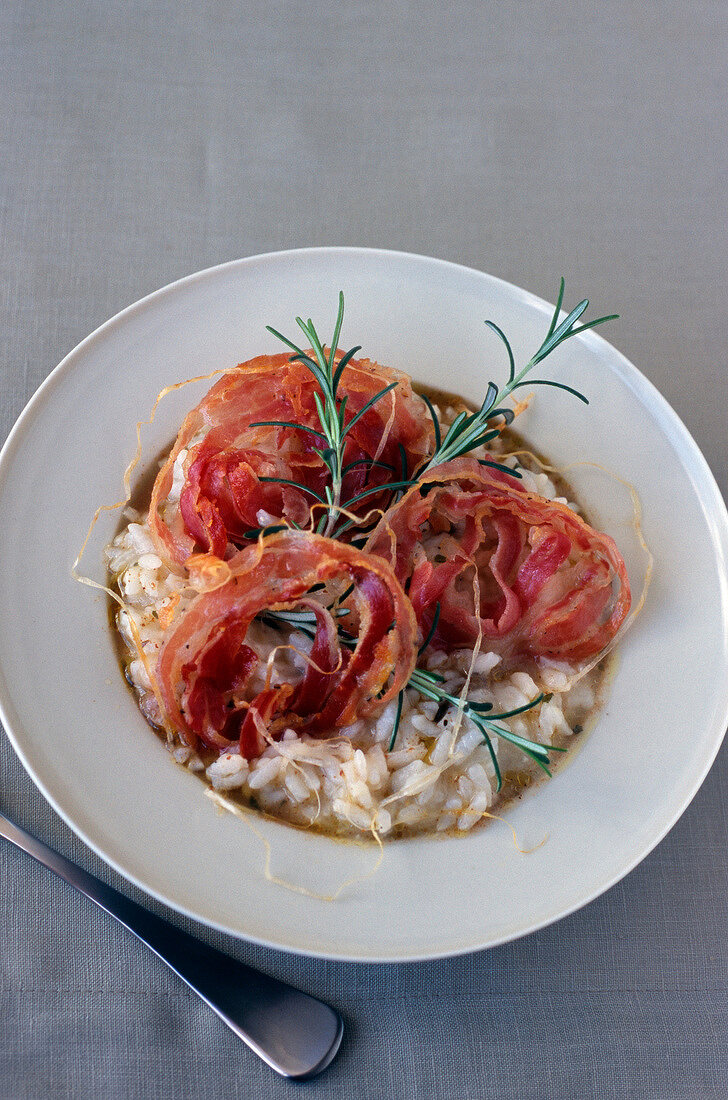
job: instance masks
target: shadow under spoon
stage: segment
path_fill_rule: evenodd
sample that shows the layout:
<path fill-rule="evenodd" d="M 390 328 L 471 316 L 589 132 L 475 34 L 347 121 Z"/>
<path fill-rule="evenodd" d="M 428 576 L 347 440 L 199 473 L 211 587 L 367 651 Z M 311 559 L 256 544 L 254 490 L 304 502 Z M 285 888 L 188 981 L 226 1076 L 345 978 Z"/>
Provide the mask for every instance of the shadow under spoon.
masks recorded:
<path fill-rule="evenodd" d="M 299 1079 L 315 1076 L 329 1065 L 338 1051 L 343 1034 L 343 1021 L 335 1010 L 321 1001 L 233 959 L 159 917 L 91 875 L 0 814 L 0 834 L 54 872 L 129 929 L 197 993 L 238 1036 L 274 1070 L 285 1077 Z"/>

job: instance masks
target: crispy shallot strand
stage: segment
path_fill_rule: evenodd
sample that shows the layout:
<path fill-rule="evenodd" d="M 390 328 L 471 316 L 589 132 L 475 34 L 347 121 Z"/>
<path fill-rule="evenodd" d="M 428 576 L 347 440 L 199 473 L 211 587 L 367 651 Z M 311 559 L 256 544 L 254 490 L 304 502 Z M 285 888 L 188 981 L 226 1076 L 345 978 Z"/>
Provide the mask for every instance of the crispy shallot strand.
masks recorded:
<path fill-rule="evenodd" d="M 420 774 L 413 782 L 408 784 L 399 791 L 385 797 L 379 804 L 379 808 L 383 808 L 401 799 L 420 793 L 435 783 L 441 775 L 461 759 L 461 756 L 452 756 L 441 764 L 435 766 L 431 765 L 426 774 Z"/>
<path fill-rule="evenodd" d="M 146 655 L 138 628 L 130 611 L 126 608 L 132 638 L 139 658 L 142 662 L 156 700 L 162 720 L 162 724 L 168 739 L 173 738 L 174 732 L 167 721 L 160 690 L 156 676 L 150 665 Z"/>
<path fill-rule="evenodd" d="M 629 627 L 643 608 L 652 577 L 654 565 L 654 558 L 645 540 L 642 527 L 642 508 L 640 498 L 634 485 L 624 480 L 616 478 L 630 491 L 633 507 L 633 528 L 647 559 L 645 570 L 645 579 L 640 597 L 627 620 L 624 626 L 623 631 Z"/>
<path fill-rule="evenodd" d="M 479 613 L 480 609 L 480 587 L 477 569 L 473 561 L 474 572 L 473 577 L 473 590 L 475 617 L 478 623 L 478 634 L 471 655 L 470 665 L 462 688 L 459 694 L 459 701 L 456 718 L 453 724 L 448 752 L 449 757 L 453 755 L 464 716 L 464 708 L 467 701 L 474 664 L 480 652 L 483 634 L 481 617 Z"/>
<path fill-rule="evenodd" d="M 266 729 L 264 736 L 267 743 L 279 756 L 286 760 L 297 773 L 306 781 L 306 774 L 301 763 L 294 758 L 292 752 L 286 750 L 286 741 L 275 741 Z M 301 826 L 304 830 L 312 827 L 319 818 L 322 809 L 320 796 L 317 788 L 313 787 L 313 792 L 315 796 L 317 804 L 316 814 L 308 824 Z"/>
<path fill-rule="evenodd" d="M 80 583 L 105 591 L 124 606 L 118 595 L 105 586 L 79 573 L 78 568 L 85 552 L 93 531 L 102 512 L 111 512 L 123 507 L 128 503 L 129 495 L 123 500 L 110 505 L 101 505 L 96 509 L 79 552 L 71 568 L 71 577 Z"/>
<path fill-rule="evenodd" d="M 389 396 L 392 408 L 390 414 L 383 431 L 381 439 L 373 458 L 375 462 L 379 460 L 385 448 L 390 436 L 394 422 L 396 411 L 396 397 L 394 391 L 390 391 Z"/>
<path fill-rule="evenodd" d="M 332 675 L 340 671 L 343 663 L 343 656 L 340 651 L 337 665 L 332 669 L 325 669 L 316 664 L 309 656 L 293 644 L 287 643 L 282 643 L 273 647 L 266 660 L 266 670 L 265 686 L 264 690 L 268 690 L 271 685 L 271 679 L 274 671 L 273 666 L 276 654 L 280 651 L 285 650 L 290 650 L 294 652 L 304 660 L 306 664 L 317 672 L 322 675 Z"/>
<path fill-rule="evenodd" d="M 225 810 L 244 821 L 262 843 L 265 851 L 264 876 L 267 881 L 293 892 L 306 897 L 327 902 L 335 902 L 347 887 L 360 884 L 373 876 L 378 870 L 384 858 L 384 850 L 378 833 L 372 821 L 371 831 L 380 851 L 375 864 L 365 873 L 351 877 L 342 882 L 332 894 L 324 894 L 310 890 L 304 886 L 289 882 L 273 874 L 271 870 L 271 860 L 272 850 L 270 841 L 253 823 L 251 819 L 257 811 L 246 809 L 212 789 L 205 789 L 205 795 L 221 809 Z"/>
<path fill-rule="evenodd" d="M 97 590 L 103 592 L 117 603 L 121 611 L 126 613 L 134 646 L 138 658 L 142 663 L 149 679 L 154 694 L 162 715 L 165 732 L 169 735 L 171 731 L 166 719 L 165 712 L 161 704 L 161 698 L 156 678 L 152 672 L 134 619 L 133 610 L 124 600 L 120 593 L 90 578 L 80 574 L 76 570 L 96 519 L 102 510 L 119 507 L 115 506 L 103 506 L 97 511 L 82 548 L 71 572 L 72 577 L 80 583 Z"/>
<path fill-rule="evenodd" d="M 113 599 L 123 610 L 127 610 L 127 606 L 122 597 L 116 592 L 107 586 L 88 577 L 77 573 L 76 568 L 80 560 L 80 554 L 71 570 L 71 577 L 80 583 L 105 593 Z"/>
<path fill-rule="evenodd" d="M 191 378 L 165 387 L 157 396 L 148 419 L 138 421 L 136 425 L 137 446 L 133 457 L 127 466 L 123 476 L 124 499 L 110 505 L 101 505 L 95 512 L 80 550 L 74 562 L 71 572 L 73 579 L 97 588 L 104 587 L 78 573 L 78 568 L 92 533 L 102 512 L 113 511 L 122 508 L 128 504 L 131 497 L 131 475 L 141 460 L 143 451 L 141 439 L 141 428 L 153 424 L 159 404 L 169 393 L 175 391 L 193 383 L 207 380 L 222 374 L 229 373 L 228 369 L 218 369 L 208 374 Z"/>
<path fill-rule="evenodd" d="M 358 526 L 364 526 L 370 522 L 373 517 L 378 515 L 381 518 L 385 517 L 386 511 L 380 508 L 372 508 L 363 516 L 359 516 L 342 506 L 337 504 L 314 501 L 310 506 L 309 512 L 310 516 L 310 525 L 309 529 L 310 533 L 315 533 L 314 513 L 316 509 L 320 509 L 326 512 L 337 512 L 339 516 L 343 516 L 352 521 Z M 385 484 L 381 487 L 382 491 L 386 491 L 387 485 Z"/>
<path fill-rule="evenodd" d="M 512 393 L 507 399 L 513 405 L 511 410 L 515 419 L 526 411 L 535 395 L 533 392 L 522 398 L 518 398 Z M 478 410 L 476 405 L 459 398 L 448 406 L 455 410 L 456 416 L 461 410 L 471 415 Z M 509 425 L 498 418 L 488 421 L 488 429 L 497 431 L 500 435 Z M 442 409 L 441 405 L 435 402 L 435 407 Z M 449 423 L 442 426 L 447 430 Z M 417 393 L 421 391 L 416 389 Z"/>
<path fill-rule="evenodd" d="M 523 414 L 528 408 L 534 397 L 534 393 L 530 393 L 520 400 L 515 398 L 511 394 L 511 399 L 513 403 L 513 410 L 514 419 Z M 501 431 L 504 426 L 505 424 L 501 426 Z"/>
<path fill-rule="evenodd" d="M 265 539 L 266 537 L 262 529 L 259 533 L 255 544 L 257 553 L 255 559 L 251 558 L 247 571 L 253 570 L 259 563 L 263 555 L 265 547 Z M 294 530 L 290 526 L 286 524 L 287 530 Z"/>
<path fill-rule="evenodd" d="M 525 855 L 529 855 L 535 852 L 545 845 L 550 837 L 547 832 L 540 842 L 531 848 L 525 849 L 520 846 L 515 828 L 507 819 L 500 815 L 494 814 L 487 811 L 483 811 L 478 814 L 479 818 L 487 818 L 501 822 L 507 826 L 511 831 L 513 839 L 513 843 L 519 853 Z M 470 811 L 466 810 L 461 812 L 466 814 L 470 812 L 474 813 L 476 811 Z"/>
<path fill-rule="evenodd" d="M 256 706 L 251 708 L 250 704 L 247 704 L 248 708 L 248 713 L 252 715 L 253 722 L 256 728 L 257 733 L 266 741 L 268 737 L 268 732 L 265 724 Z M 265 689 L 269 688 L 268 675 L 266 678 Z"/>
<path fill-rule="evenodd" d="M 84 575 L 78 573 L 77 569 L 96 522 L 102 511 L 112 510 L 125 505 L 128 501 L 123 501 L 114 505 L 102 506 L 97 509 L 81 549 L 71 571 L 72 578 L 80 583 L 104 593 L 117 603 L 121 611 L 126 613 L 132 639 L 138 658 L 142 663 L 150 683 L 161 714 L 164 729 L 169 738 L 172 732 L 166 719 L 166 715 L 162 703 L 157 680 L 149 664 L 133 614 L 133 610 L 125 601 L 119 592 Z"/>
<path fill-rule="evenodd" d="M 186 568 L 196 576 L 210 576 L 210 583 L 206 583 L 202 586 L 192 585 L 199 593 L 210 593 L 223 586 L 229 581 L 232 575 L 230 568 L 227 562 L 210 553 L 191 554 L 185 563 Z M 255 543 L 257 553 L 256 558 L 252 558 L 247 571 L 252 570 L 260 563 L 265 547 L 265 533 L 263 528 L 259 533 Z M 283 521 L 284 526 L 290 531 L 295 530 Z"/>
<path fill-rule="evenodd" d="M 128 500 L 131 494 L 130 485 L 131 474 L 141 459 L 142 452 L 141 433 L 141 428 L 152 425 L 154 421 L 159 404 L 169 393 L 174 392 L 196 382 L 205 381 L 229 372 L 229 368 L 216 370 L 200 376 L 196 376 L 165 387 L 158 395 L 152 408 L 149 418 L 138 422 L 136 427 L 137 447 L 135 455 L 129 464 L 124 475 L 124 488 Z"/>
<path fill-rule="evenodd" d="M 392 569 L 395 569 L 397 556 L 396 552 L 397 546 L 397 538 L 394 532 L 388 517 L 390 511 L 382 512 L 381 519 L 389 538 L 390 548 L 390 558 L 388 563 Z M 383 557 L 384 555 L 379 555 Z"/>

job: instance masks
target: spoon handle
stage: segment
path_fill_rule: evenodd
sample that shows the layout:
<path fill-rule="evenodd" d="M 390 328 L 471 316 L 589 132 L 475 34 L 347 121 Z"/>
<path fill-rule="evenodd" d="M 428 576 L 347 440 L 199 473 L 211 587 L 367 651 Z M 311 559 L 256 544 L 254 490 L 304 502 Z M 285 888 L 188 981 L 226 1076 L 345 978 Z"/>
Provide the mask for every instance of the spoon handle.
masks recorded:
<path fill-rule="evenodd" d="M 336 1011 L 321 1001 L 233 959 L 174 926 L 91 875 L 0 814 L 0 834 L 46 866 L 112 916 L 144 942 L 209 1005 L 240 1038 L 274 1070 L 285 1077 L 300 1079 L 315 1076 L 329 1065 L 338 1050 L 343 1034 L 343 1021 Z"/>

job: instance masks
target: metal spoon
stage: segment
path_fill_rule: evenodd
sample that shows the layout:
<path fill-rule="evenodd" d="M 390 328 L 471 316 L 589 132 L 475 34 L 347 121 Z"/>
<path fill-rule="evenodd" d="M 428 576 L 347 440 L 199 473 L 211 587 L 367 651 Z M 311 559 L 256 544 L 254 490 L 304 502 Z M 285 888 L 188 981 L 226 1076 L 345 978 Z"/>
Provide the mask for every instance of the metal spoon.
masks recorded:
<path fill-rule="evenodd" d="M 145 943 L 206 1002 L 229 1027 L 274 1070 L 285 1077 L 300 1079 L 312 1077 L 323 1071 L 336 1056 L 343 1034 L 343 1021 L 336 1011 L 319 1000 L 247 966 L 214 949 L 147 910 L 91 875 L 0 814 L 0 834 L 46 866 L 116 919 Z"/>

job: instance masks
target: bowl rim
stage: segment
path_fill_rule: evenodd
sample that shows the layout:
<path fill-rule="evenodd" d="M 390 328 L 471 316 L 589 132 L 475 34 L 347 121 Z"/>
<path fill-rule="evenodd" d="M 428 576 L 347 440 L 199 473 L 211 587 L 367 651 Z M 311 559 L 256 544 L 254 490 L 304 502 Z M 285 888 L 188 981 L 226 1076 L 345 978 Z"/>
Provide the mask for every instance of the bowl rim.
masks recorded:
<path fill-rule="evenodd" d="M 654 850 L 681 817 L 703 783 L 719 751 L 728 725 L 728 677 L 724 685 L 722 701 L 717 701 L 711 745 L 686 795 L 640 851 L 611 877 L 545 919 L 536 917 L 530 924 L 489 941 L 487 946 L 446 947 L 424 952 L 380 954 L 332 952 L 285 944 L 233 929 L 172 900 L 125 870 L 118 860 L 107 855 L 83 827 L 79 827 L 35 771 L 14 731 L 13 706 L 3 672 L 0 668 L 0 716 L 11 744 L 32 781 L 62 820 L 97 855 L 121 877 L 174 911 L 204 926 L 265 947 L 307 957 L 315 957 L 343 962 L 381 963 L 420 962 L 457 956 L 506 944 L 552 924 L 588 905 L 624 878 Z M 0 491 L 26 427 L 31 423 L 41 405 L 90 348 L 134 315 L 179 290 L 229 270 L 269 261 L 284 261 L 291 257 L 345 255 L 390 258 L 472 274 L 507 288 L 515 302 L 541 310 L 552 308 L 544 299 L 508 281 L 475 268 L 438 258 L 406 251 L 341 245 L 279 250 L 229 260 L 186 275 L 147 294 L 107 319 L 69 351 L 38 387 L 20 413 L 0 451 Z M 698 486 L 692 478 L 697 497 L 709 508 L 714 545 L 720 549 L 721 587 L 728 617 L 728 511 L 715 477 L 692 434 L 660 391 L 626 356 L 592 329 L 581 336 L 594 346 L 608 346 L 612 369 L 638 400 L 659 415 L 661 431 L 668 427 L 678 442 L 681 453 L 691 461 L 701 480 Z"/>

